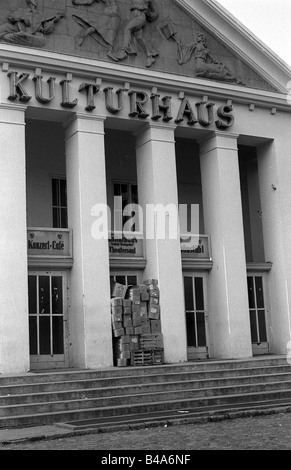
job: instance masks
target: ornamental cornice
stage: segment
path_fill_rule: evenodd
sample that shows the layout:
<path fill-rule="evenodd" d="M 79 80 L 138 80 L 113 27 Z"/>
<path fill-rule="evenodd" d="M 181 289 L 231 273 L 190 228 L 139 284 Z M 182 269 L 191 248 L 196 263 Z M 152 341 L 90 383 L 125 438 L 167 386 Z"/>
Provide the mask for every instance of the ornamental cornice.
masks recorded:
<path fill-rule="evenodd" d="M 78 58 L 68 55 L 44 51 L 33 50 L 23 47 L 14 48 L 13 46 L 0 44 L 0 60 L 2 64 L 2 73 L 13 71 L 25 72 L 33 74 L 36 70 L 52 74 L 70 74 L 87 79 L 99 79 L 120 85 L 122 82 L 131 87 L 157 88 L 164 93 L 178 93 L 183 92 L 188 95 L 207 95 L 209 99 L 230 100 L 236 103 L 258 106 L 264 108 L 275 108 L 282 111 L 291 112 L 291 105 L 288 101 L 286 94 L 251 88 L 243 86 L 210 81 L 211 80 L 166 73 L 152 70 L 150 74 L 144 69 L 116 64 L 85 58 Z"/>

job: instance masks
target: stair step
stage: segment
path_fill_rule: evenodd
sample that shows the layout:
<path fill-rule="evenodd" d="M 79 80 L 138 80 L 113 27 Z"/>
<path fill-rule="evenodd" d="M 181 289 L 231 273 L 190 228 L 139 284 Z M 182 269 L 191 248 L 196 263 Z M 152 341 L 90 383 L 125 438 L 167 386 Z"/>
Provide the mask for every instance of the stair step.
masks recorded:
<path fill-rule="evenodd" d="M 72 410 L 105 408 L 114 406 L 117 408 L 127 404 L 136 405 L 140 403 L 145 405 L 154 402 L 159 402 L 166 403 L 175 401 L 196 400 L 201 402 L 212 398 L 216 398 L 239 397 L 245 396 L 248 394 L 275 393 L 290 393 L 291 398 L 291 382 L 285 382 L 281 383 L 277 383 L 249 385 L 245 385 L 192 390 L 188 389 L 176 390 L 176 389 L 165 391 L 161 390 L 154 392 L 131 394 L 122 396 L 118 395 L 107 397 L 89 397 L 71 398 L 68 400 L 37 403 L 24 403 L 17 405 L 0 406 L 0 418 L 7 417 L 19 414 L 19 408 L 23 415 L 34 413 L 38 414 L 42 413 L 57 412 L 65 411 L 70 408 Z"/>
<path fill-rule="evenodd" d="M 186 382 L 190 381 L 194 381 L 198 382 L 204 380 L 214 380 L 218 379 L 225 380 L 231 380 L 236 378 L 244 380 L 249 377 L 249 380 L 253 380 L 254 377 L 259 376 L 273 377 L 285 374 L 291 374 L 291 366 L 283 366 L 259 367 L 254 369 L 246 368 L 242 368 L 238 370 L 228 369 L 222 371 L 218 370 L 181 372 L 173 372 L 159 375 L 153 374 L 126 376 L 115 377 L 115 375 L 107 378 L 91 377 L 91 376 L 81 379 L 71 380 L 69 377 L 67 381 L 33 382 L 34 378 L 29 382 L 24 384 L 20 383 L 16 384 L 2 385 L 0 377 L 0 398 L 8 395 L 16 395 L 21 394 L 25 395 L 35 393 L 59 391 L 109 387 L 120 387 L 124 385 L 133 385 L 142 384 L 142 385 L 172 381 L 175 382 L 182 381 Z"/>
<path fill-rule="evenodd" d="M 276 406 L 291 405 L 291 368 L 284 357 L 267 356 L 248 360 L 202 361 L 144 367 L 112 368 L 93 370 L 77 370 L 36 372 L 15 376 L 0 376 L 0 427 L 28 426 L 63 422 L 70 426 L 90 426 L 94 421 L 96 426 L 110 425 L 117 422 L 138 422 L 189 417 L 206 416 L 210 413 L 225 413 L 230 410 L 257 408 Z"/>
<path fill-rule="evenodd" d="M 128 414 L 104 418 L 106 417 L 64 422 L 55 424 L 56 426 L 74 430 L 81 430 L 101 428 L 120 425 L 124 424 L 129 426 L 138 423 L 142 423 L 146 426 L 159 421 L 166 422 L 178 420 L 185 422 L 193 420 L 193 418 L 222 416 L 241 412 L 252 411 L 258 411 L 262 412 L 265 410 L 275 409 L 275 410 L 291 408 L 291 399 L 286 400 L 265 400 L 262 402 L 251 402 L 235 404 L 211 406 L 206 407 L 200 407 L 199 410 L 195 409 L 181 410 L 171 410 L 156 412 L 151 412 L 136 414 Z"/>
<path fill-rule="evenodd" d="M 133 414 L 137 414 L 141 415 L 156 412 L 176 412 L 193 410 L 197 415 L 202 412 L 211 413 L 216 410 L 225 409 L 232 409 L 238 406 L 242 406 L 245 408 L 252 408 L 257 404 L 261 404 L 278 402 L 291 404 L 291 390 L 286 391 L 262 392 L 258 395 L 255 393 L 248 393 L 243 396 L 239 395 L 201 398 L 192 400 L 187 399 L 162 402 L 153 402 L 146 404 L 130 404 L 122 405 L 117 407 L 113 406 L 96 409 L 72 409 L 64 411 L 58 411 L 42 413 L 37 413 L 29 415 L 18 415 L 6 418 L 0 418 L 0 427 L 9 427 L 46 424 L 101 418 L 107 419 L 109 417 L 129 416 Z"/>
<path fill-rule="evenodd" d="M 102 378 L 119 377 L 123 376 L 130 377 L 134 375 L 139 375 L 143 376 L 150 375 L 161 375 L 179 371 L 188 372 L 192 372 L 196 371 L 200 372 L 212 370 L 221 372 L 226 369 L 239 371 L 239 369 L 247 368 L 252 370 L 258 367 L 266 367 L 282 365 L 290 368 L 285 357 L 281 356 L 277 358 L 271 357 L 267 359 L 234 360 L 218 361 L 213 360 L 181 363 L 177 364 L 137 367 L 119 368 L 113 367 L 96 370 L 86 370 L 39 372 L 36 371 L 21 375 L 0 375 L 0 385 L 27 384 L 32 383 L 43 383 L 82 380 L 90 378 Z"/>
<path fill-rule="evenodd" d="M 207 395 L 211 393 L 220 393 L 220 390 L 227 391 L 228 388 L 234 390 L 239 387 L 246 386 L 254 386 L 278 388 L 286 388 L 291 387 L 291 373 L 282 373 L 268 376 L 260 375 L 253 376 L 235 377 L 223 379 L 221 378 L 211 379 L 187 380 L 171 382 L 164 382 L 138 383 L 127 385 L 112 386 L 111 384 L 106 383 L 106 387 L 74 389 L 68 388 L 66 383 L 66 390 L 59 390 L 58 387 L 54 390 L 39 391 L 25 394 L 12 394 L 0 395 L 0 416 L 1 414 L 1 407 L 13 406 L 30 404 L 34 405 L 44 403 L 93 398 L 120 397 L 132 395 L 145 395 L 151 393 L 155 393 L 178 392 L 179 390 L 200 393 Z M 72 381 L 72 385 L 77 384 Z M 93 381 L 92 385 L 96 384 Z"/>

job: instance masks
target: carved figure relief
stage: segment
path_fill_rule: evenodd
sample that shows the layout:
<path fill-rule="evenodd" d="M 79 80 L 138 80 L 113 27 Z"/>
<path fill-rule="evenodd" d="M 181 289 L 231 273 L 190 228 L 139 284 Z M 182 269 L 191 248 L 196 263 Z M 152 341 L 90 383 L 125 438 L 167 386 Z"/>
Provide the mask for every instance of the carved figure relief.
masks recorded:
<path fill-rule="evenodd" d="M 242 83 L 225 65 L 217 59 L 213 57 L 209 50 L 207 46 L 206 38 L 204 34 L 199 32 L 197 35 L 197 40 L 191 44 L 184 46 L 178 43 L 178 61 L 180 65 L 190 60 L 192 54 L 194 53 L 195 64 L 196 72 L 196 76 L 227 81 L 233 81 L 237 83 Z"/>
<path fill-rule="evenodd" d="M 83 29 L 78 45 L 82 45 L 84 40 L 90 35 L 100 44 L 107 49 L 107 54 L 109 58 L 117 62 L 125 59 L 129 55 L 137 55 L 138 52 L 133 43 L 134 39 L 147 56 L 146 66 L 149 67 L 155 62 L 156 58 L 159 54 L 150 41 L 144 37 L 143 31 L 147 24 L 157 19 L 158 13 L 154 4 L 154 0 L 131 0 L 131 9 L 130 7 L 131 18 L 125 25 L 123 32 L 122 47 L 114 54 L 113 50 L 116 38 L 120 26 L 121 20 L 116 0 L 72 0 L 73 5 L 92 5 L 96 2 L 102 2 L 105 6 L 102 14 L 97 20 L 87 21 L 78 15 L 73 15 L 73 18 Z"/>
<path fill-rule="evenodd" d="M 92 5 L 96 2 L 100 2 L 104 4 L 103 14 L 95 21 L 93 20 L 89 22 L 77 15 L 73 15 L 73 19 L 83 28 L 79 42 L 80 47 L 87 37 L 91 36 L 100 44 L 107 49 L 107 55 L 113 60 L 117 61 L 117 58 L 112 54 L 114 45 L 120 22 L 120 17 L 116 0 L 72 0 L 73 5 Z"/>
<path fill-rule="evenodd" d="M 121 47 L 115 57 L 118 60 L 123 60 L 129 55 L 137 55 L 138 53 L 133 44 L 133 39 L 136 39 L 137 43 L 139 44 L 146 55 L 147 59 L 146 63 L 146 67 L 150 67 L 155 61 L 159 54 L 151 42 L 151 41 L 145 38 L 143 33 L 147 22 L 151 23 L 158 18 L 158 13 L 155 5 L 154 0 L 131 0 L 131 6 L 130 10 L 131 14 L 131 18 L 125 26 L 123 33 L 123 42 Z"/>
<path fill-rule="evenodd" d="M 190 16 L 175 6 L 173 0 L 164 0 L 160 2 L 155 0 L 9 0 L 3 3 L 3 13 L 7 18 L 6 22 L 0 25 L 0 42 L 46 49 L 66 54 L 94 58 L 94 51 L 97 59 L 107 59 L 116 62 L 125 61 L 129 57 L 128 64 L 149 68 L 153 66 L 164 72 L 183 74 L 213 80 L 244 85 L 274 91 L 274 87 L 268 83 L 242 59 L 231 52 L 230 48 L 221 41 L 215 39 L 215 33 L 204 33 L 204 27 L 199 25 L 194 13 Z M 183 37 L 191 37 L 193 30 L 197 32 L 191 43 Z M 60 10 L 54 9 L 53 5 L 61 5 Z M 48 34 L 53 36 L 49 41 Z M 176 29 L 181 27 L 181 33 Z"/>
<path fill-rule="evenodd" d="M 44 17 L 38 10 L 38 0 L 26 0 L 27 6 L 26 8 L 20 8 L 8 16 L 8 22 L 0 26 L 0 40 L 4 40 L 5 42 L 36 47 L 43 47 L 45 44 L 45 35 L 51 34 L 54 30 L 54 25 L 64 16 L 64 12 L 59 12 L 52 16 Z"/>
<path fill-rule="evenodd" d="M 187 45 L 183 45 L 181 41 L 177 37 L 177 32 L 175 31 L 171 22 L 166 22 L 161 28 L 164 35 L 167 39 L 171 39 L 175 41 L 177 45 L 177 60 L 180 65 L 182 65 L 188 62 L 194 53 L 195 67 L 195 76 L 200 77 L 217 80 L 232 82 L 239 84 L 244 84 L 226 65 L 213 56 L 208 48 L 206 37 L 203 33 L 199 32 L 197 33 L 196 40 Z"/>

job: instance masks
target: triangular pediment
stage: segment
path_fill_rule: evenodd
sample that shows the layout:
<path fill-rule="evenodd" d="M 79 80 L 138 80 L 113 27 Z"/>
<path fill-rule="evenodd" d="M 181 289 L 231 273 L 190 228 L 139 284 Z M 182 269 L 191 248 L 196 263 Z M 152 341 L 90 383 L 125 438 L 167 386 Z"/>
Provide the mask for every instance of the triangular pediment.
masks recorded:
<path fill-rule="evenodd" d="M 275 91 L 277 90 L 231 50 L 222 40 L 217 38 L 215 34 L 210 28 L 203 25 L 193 16 L 189 17 L 182 9 L 179 15 L 175 15 L 170 12 L 169 16 L 157 24 L 157 28 L 170 44 L 162 46 L 167 50 L 164 55 L 164 60 L 167 65 L 167 71 L 169 71 L 191 77 L 203 78 L 215 81 L 243 85 L 252 88 L 256 88 L 268 91 Z"/>
<path fill-rule="evenodd" d="M 59 0 L 56 5 L 50 0 L 15 0 L 10 2 L 0 0 L 0 43 L 29 47 L 86 58 L 112 62 L 165 73 L 240 85 L 261 90 L 283 92 L 284 86 L 282 79 L 286 70 L 277 76 L 267 71 L 268 67 L 273 71 L 281 68 L 268 56 L 260 63 L 263 52 L 258 45 L 256 50 L 254 42 L 244 34 L 242 27 L 236 28 L 234 23 L 218 5 L 214 0 L 65 0 Z"/>

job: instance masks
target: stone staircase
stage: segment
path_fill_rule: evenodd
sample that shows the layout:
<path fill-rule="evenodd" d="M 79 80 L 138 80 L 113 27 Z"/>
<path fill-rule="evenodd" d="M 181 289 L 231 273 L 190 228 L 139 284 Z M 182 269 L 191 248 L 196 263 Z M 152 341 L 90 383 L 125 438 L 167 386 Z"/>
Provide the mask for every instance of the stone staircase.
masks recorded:
<path fill-rule="evenodd" d="M 286 357 L 265 356 L 248 360 L 190 362 L 183 364 L 91 370 L 76 370 L 28 373 L 20 376 L 0 375 L 0 428 L 33 426 L 55 424 L 73 429 L 104 428 L 117 425 L 135 425 L 177 420 L 219 415 L 246 410 L 263 410 L 291 406 L 291 366 L 286 362 Z"/>

